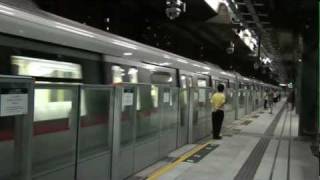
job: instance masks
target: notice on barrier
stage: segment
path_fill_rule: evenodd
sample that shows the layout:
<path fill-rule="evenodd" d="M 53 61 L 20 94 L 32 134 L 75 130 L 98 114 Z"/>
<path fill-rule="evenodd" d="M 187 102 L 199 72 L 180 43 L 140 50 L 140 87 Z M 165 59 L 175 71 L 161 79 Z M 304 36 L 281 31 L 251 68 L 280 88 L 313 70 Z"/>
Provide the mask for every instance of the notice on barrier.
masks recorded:
<path fill-rule="evenodd" d="M 167 92 L 165 94 L 164 92 L 163 99 L 164 104 L 165 103 L 169 103 L 170 101 L 170 94 L 171 93 Z"/>
<path fill-rule="evenodd" d="M 1 100 L 0 105 L 0 117 L 9 116 L 19 115 L 23 115 L 28 113 L 28 94 L 2 94 L 0 97 Z"/>
<path fill-rule="evenodd" d="M 131 92 L 124 92 L 123 95 L 122 102 L 122 106 L 132 106 L 133 104 L 133 93 Z"/>
<path fill-rule="evenodd" d="M 206 93 L 205 89 L 199 89 L 199 102 L 206 102 Z"/>

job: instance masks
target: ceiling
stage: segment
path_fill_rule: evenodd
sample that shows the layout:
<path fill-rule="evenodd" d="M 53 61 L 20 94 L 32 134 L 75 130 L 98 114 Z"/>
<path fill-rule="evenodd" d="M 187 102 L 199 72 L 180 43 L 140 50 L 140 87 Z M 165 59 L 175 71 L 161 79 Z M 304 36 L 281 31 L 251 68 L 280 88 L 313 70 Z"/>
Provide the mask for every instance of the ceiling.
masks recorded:
<path fill-rule="evenodd" d="M 187 11 L 178 18 L 174 20 L 169 20 L 165 14 L 165 0 L 93 0 L 89 1 L 83 0 L 34 0 L 40 8 L 67 18 L 135 40 L 140 42 L 166 50 L 195 60 L 214 63 L 227 70 L 235 70 L 246 76 L 253 77 L 271 83 L 275 83 L 289 81 L 295 77 L 296 66 L 302 56 L 305 47 L 310 45 L 306 42 L 311 33 L 316 34 L 314 23 L 316 4 L 316 0 L 227 0 L 232 10 L 240 21 L 230 21 L 231 15 L 223 11 L 216 12 L 203 0 L 184 0 L 187 5 Z M 270 64 L 259 64 L 259 68 L 254 69 L 255 62 L 260 62 L 257 57 L 250 56 L 251 51 L 239 38 L 234 32 L 242 28 L 248 28 L 257 38 L 261 40 L 261 52 L 265 54 L 274 61 Z M 226 50 L 230 45 L 231 40 L 235 45 L 235 52 L 229 55 Z"/>

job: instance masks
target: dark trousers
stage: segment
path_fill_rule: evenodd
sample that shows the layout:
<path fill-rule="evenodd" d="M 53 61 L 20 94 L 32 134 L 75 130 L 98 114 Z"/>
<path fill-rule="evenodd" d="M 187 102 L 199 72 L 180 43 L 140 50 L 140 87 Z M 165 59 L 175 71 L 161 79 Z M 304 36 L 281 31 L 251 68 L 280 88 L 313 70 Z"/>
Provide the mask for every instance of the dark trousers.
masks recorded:
<path fill-rule="evenodd" d="M 224 117 L 224 111 L 220 110 L 215 111 L 217 112 L 212 112 L 212 123 L 213 135 L 214 139 L 215 137 L 219 137 L 220 135 L 220 133 Z"/>
<path fill-rule="evenodd" d="M 268 100 L 264 100 L 264 109 L 267 109 Z"/>

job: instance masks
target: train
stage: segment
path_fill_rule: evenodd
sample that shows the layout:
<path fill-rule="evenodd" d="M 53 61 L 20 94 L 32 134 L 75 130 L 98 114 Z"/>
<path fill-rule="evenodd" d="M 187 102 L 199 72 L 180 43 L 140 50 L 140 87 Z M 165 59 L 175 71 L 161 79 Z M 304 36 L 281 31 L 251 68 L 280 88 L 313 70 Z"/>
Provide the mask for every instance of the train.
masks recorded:
<path fill-rule="evenodd" d="M 24 9 L 0 3 L 0 74 L 7 75 L 32 77 L 35 81 L 35 86 L 32 152 L 32 170 L 30 179 L 41 180 L 66 179 L 124 179 L 163 158 L 176 149 L 190 143 L 195 143 L 212 134 L 210 97 L 218 84 L 224 84 L 227 102 L 225 106 L 225 126 L 262 107 L 263 101 L 263 93 L 267 90 L 279 90 L 276 86 L 243 76 L 236 72 L 226 71 L 213 64 L 200 62 L 152 47 L 103 31 L 72 21 L 38 9 Z M 7 162 L 7 166 L 0 166 L 0 179 L 10 179 L 16 174 L 15 169 L 15 124 L 13 118 L 0 118 L 0 162 Z"/>

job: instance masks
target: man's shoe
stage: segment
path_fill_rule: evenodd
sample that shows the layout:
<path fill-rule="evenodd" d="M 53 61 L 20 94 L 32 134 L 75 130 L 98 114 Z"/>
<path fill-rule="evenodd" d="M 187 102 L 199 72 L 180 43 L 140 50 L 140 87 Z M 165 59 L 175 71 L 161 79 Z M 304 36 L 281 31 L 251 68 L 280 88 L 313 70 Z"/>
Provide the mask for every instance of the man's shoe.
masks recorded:
<path fill-rule="evenodd" d="M 222 138 L 222 136 L 217 136 L 219 137 L 215 137 L 212 139 L 221 140 Z"/>

